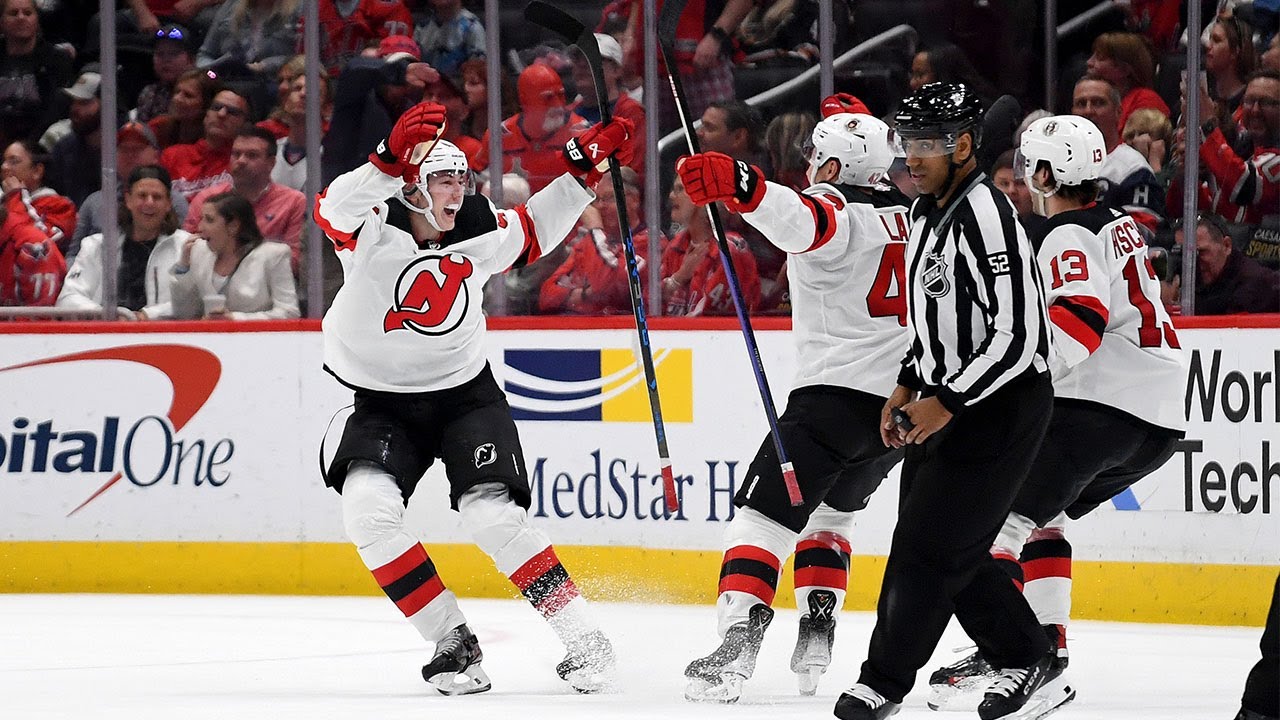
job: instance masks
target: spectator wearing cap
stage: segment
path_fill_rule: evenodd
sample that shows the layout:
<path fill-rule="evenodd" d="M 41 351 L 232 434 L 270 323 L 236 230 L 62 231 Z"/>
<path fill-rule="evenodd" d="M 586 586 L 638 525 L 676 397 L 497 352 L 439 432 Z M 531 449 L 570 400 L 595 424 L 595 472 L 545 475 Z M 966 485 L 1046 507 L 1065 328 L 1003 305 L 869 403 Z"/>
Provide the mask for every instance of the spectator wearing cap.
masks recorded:
<path fill-rule="evenodd" d="M 58 89 L 70 85 L 75 78 L 71 58 L 46 41 L 41 35 L 37 10 L 34 0 L 0 0 L 0 147 L 6 147 L 16 139 L 37 140 L 48 126 L 66 115 L 67 99 Z"/>
<path fill-rule="evenodd" d="M 168 112 L 175 84 L 183 74 L 195 67 L 195 50 L 189 30 L 177 24 L 167 24 L 156 30 L 152 58 L 153 71 L 156 77 L 155 81 L 143 87 L 138 97 L 135 118 L 140 121 L 147 122 Z"/>
<path fill-rule="evenodd" d="M 1204 215 L 1197 218 L 1195 249 L 1197 256 L 1197 278 L 1195 308 L 1197 314 L 1210 315 L 1267 312 L 1280 312 L 1280 279 L 1276 272 L 1268 269 L 1233 247 L 1231 235 L 1217 216 Z"/>
<path fill-rule="evenodd" d="M 87 196 L 101 187 L 101 128 L 100 75 L 95 72 L 83 72 L 71 87 L 62 90 L 71 98 L 70 113 L 70 132 L 55 143 L 50 151 L 47 179 L 50 186 L 79 206 Z"/>
<path fill-rule="evenodd" d="M 302 193 L 295 189 L 273 182 L 271 178 L 277 155 L 277 142 L 268 130 L 254 126 L 245 126 L 238 133 L 233 141 L 229 168 L 230 181 L 211 186 L 203 190 L 192 199 L 183 226 L 189 233 L 197 232 L 204 207 L 209 198 L 230 192 L 245 198 L 251 204 L 262 238 L 267 241 L 284 243 L 290 250 L 292 271 L 297 277 L 301 252 L 301 238 L 306 201 Z"/>
<path fill-rule="evenodd" d="M 124 199 L 125 183 L 135 168 L 145 165 L 155 165 L 159 163 L 160 149 L 156 136 L 148 125 L 135 121 L 124 124 L 117 132 L 116 164 L 117 176 L 117 194 L 120 201 Z M 102 195 L 100 189 L 90 194 L 80 205 L 74 233 L 66 253 L 67 264 L 72 264 L 85 237 L 102 232 Z M 178 218 L 185 217 L 188 206 L 187 200 L 179 195 L 170 197 L 171 205 Z"/>
<path fill-rule="evenodd" d="M 623 69 L 623 51 L 619 43 L 610 35 L 595 33 L 602 60 L 602 69 L 608 106 L 612 116 L 629 119 L 636 131 L 636 148 L 645 147 L 645 113 L 643 105 L 622 90 L 620 85 Z M 573 55 L 573 82 L 579 94 L 572 110 L 591 124 L 599 123 L 602 116 L 591 71 L 584 55 L 576 51 Z M 630 166 L 643 178 L 645 153 L 637 152 Z"/>
<path fill-rule="evenodd" d="M 504 121 L 501 127 L 502 164 L 499 172 L 504 174 L 515 170 L 517 163 L 527 178 L 533 192 L 538 192 L 563 172 L 563 149 L 566 142 L 590 126 L 567 107 L 563 82 L 555 70 L 543 63 L 533 63 L 521 72 L 517 83 L 520 112 Z M 488 169 L 491 163 L 489 155 L 489 133 L 485 133 L 479 157 L 475 161 L 475 169 Z"/>
<path fill-rule="evenodd" d="M 213 101 L 214 96 L 222 90 L 222 84 L 204 71 L 194 68 L 181 74 L 175 82 L 167 113 L 151 119 L 148 123 L 163 150 L 173 145 L 194 143 L 203 138 L 206 112 Z"/>
<path fill-rule="evenodd" d="M 403 0 L 317 0 L 321 43 L 321 61 L 332 77 L 336 77 L 351 60 L 359 56 L 371 44 L 376 44 L 389 37 L 410 35 L 415 22 Z M 421 54 L 418 50 L 415 54 L 421 60 Z"/>
<path fill-rule="evenodd" d="M 467 157 L 469 164 L 474 165 L 481 151 L 481 144 L 478 138 L 465 134 L 464 130 L 469 109 L 458 81 L 442 72 L 437 78 L 426 85 L 422 101 L 437 103 L 445 107 L 447 123 L 442 137 L 457 146 Z"/>
<path fill-rule="evenodd" d="M 247 98 L 230 89 L 223 89 L 215 95 L 204 116 L 204 137 L 194 143 L 169 146 L 162 152 L 160 163 L 169 173 L 172 179 L 172 193 L 185 196 L 190 201 L 200 190 L 229 180 L 228 169 L 233 139 L 251 117 L 251 107 Z"/>
<path fill-rule="evenodd" d="M 429 0 L 422 14 L 415 18 L 413 37 L 422 49 L 422 59 L 443 75 L 454 76 L 460 71 L 461 64 L 468 60 L 484 56 L 486 48 L 485 31 L 480 19 L 472 12 L 463 8 L 461 0 Z"/>
<path fill-rule="evenodd" d="M 426 85 L 436 79 L 438 73 L 428 65 L 421 62 L 421 52 L 416 42 L 406 35 L 394 35 L 381 40 L 374 57 L 357 57 L 348 62 L 338 77 L 334 93 L 332 120 L 324 139 L 323 174 L 324 183 L 363 164 L 378 142 L 389 134 L 395 122 L 406 109 L 421 101 Z"/>
<path fill-rule="evenodd" d="M 301 0 L 227 0 L 219 9 L 195 61 L 199 67 L 224 72 L 232 69 L 249 72 L 258 77 L 268 78 L 274 75 L 294 53 L 298 43 L 301 12 Z"/>

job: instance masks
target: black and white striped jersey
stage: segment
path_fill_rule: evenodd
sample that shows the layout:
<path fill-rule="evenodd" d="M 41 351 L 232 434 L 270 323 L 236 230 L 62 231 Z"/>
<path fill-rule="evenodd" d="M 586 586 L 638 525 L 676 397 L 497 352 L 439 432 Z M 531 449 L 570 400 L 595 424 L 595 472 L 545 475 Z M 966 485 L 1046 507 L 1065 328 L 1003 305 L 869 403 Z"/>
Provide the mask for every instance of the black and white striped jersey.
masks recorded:
<path fill-rule="evenodd" d="M 982 399 L 1027 370 L 1047 371 L 1050 348 L 1050 333 L 1044 292 L 1035 254 L 1010 202 L 981 173 L 975 171 L 962 180 L 953 197 L 940 209 L 929 196 L 917 199 L 912 207 L 907 269 L 909 346 L 899 377 L 899 384 L 915 389 L 934 389 L 943 405 L 953 412 Z"/>

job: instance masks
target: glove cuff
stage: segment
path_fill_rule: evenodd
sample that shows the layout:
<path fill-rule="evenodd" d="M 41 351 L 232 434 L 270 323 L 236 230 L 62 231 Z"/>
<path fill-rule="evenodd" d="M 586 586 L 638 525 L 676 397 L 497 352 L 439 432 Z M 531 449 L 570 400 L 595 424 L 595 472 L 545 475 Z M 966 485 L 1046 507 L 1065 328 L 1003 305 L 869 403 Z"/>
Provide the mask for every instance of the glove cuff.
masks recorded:
<path fill-rule="evenodd" d="M 763 174 L 757 166 L 750 165 L 738 159 L 735 163 L 735 196 L 726 202 L 726 207 L 732 211 L 741 214 L 755 211 L 763 200 L 766 188 Z"/>
<path fill-rule="evenodd" d="M 404 173 L 406 169 L 397 156 L 389 150 L 387 139 L 383 139 L 369 156 L 369 161 L 383 173 L 395 177 L 401 177 Z"/>

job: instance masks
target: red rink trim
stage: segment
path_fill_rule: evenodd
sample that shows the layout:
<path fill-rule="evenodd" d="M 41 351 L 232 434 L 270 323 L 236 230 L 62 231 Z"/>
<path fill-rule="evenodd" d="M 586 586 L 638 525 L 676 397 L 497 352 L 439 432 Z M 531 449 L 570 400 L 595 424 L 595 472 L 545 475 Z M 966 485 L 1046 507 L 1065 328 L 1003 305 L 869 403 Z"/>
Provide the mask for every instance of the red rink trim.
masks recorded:
<path fill-rule="evenodd" d="M 553 547 L 549 546 L 532 557 L 510 576 L 510 580 L 523 592 L 527 589 L 546 572 L 560 563 Z"/>
<path fill-rule="evenodd" d="M 1034 560 L 1022 563 L 1024 582 L 1049 578 L 1058 578 L 1071 579 L 1071 558 L 1052 557 Z"/>
<path fill-rule="evenodd" d="M 780 562 L 773 554 L 762 548 L 756 546 L 746 545 L 739 545 L 728 549 L 725 553 L 723 562 L 741 559 L 757 561 L 767 565 L 775 570 L 780 570 Z"/>
<path fill-rule="evenodd" d="M 721 578 L 718 587 L 718 593 L 722 594 L 729 591 L 743 592 L 759 599 L 767 605 L 771 605 L 776 593 L 776 589 L 758 578 L 748 575 L 736 574 Z"/>
<path fill-rule="evenodd" d="M 846 590 L 848 582 L 848 572 L 832 568 L 820 567 L 796 568 L 794 575 L 794 583 L 796 588 L 805 587 L 822 587 Z"/>
<path fill-rule="evenodd" d="M 399 601 L 395 603 L 405 616 L 409 617 L 419 612 L 444 591 L 444 584 L 438 575 L 433 575 L 431 579 Z"/>
<path fill-rule="evenodd" d="M 372 571 L 374 577 L 380 587 L 385 587 L 399 580 L 410 571 L 420 566 L 428 561 L 428 555 L 424 547 L 420 544 L 415 544 L 400 556 L 388 563 Z"/>

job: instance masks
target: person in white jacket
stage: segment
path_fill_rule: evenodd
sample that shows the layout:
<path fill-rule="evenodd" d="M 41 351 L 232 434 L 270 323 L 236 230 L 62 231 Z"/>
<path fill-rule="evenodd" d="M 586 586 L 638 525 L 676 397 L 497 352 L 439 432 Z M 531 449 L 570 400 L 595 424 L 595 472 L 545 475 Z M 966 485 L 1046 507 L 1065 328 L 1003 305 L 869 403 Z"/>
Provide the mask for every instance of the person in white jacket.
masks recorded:
<path fill-rule="evenodd" d="M 117 303 L 120 319 L 167 319 L 173 317 L 170 295 L 169 272 L 178 258 L 180 246 L 191 237 L 179 228 L 178 218 L 173 210 L 170 192 L 171 182 L 168 172 L 158 165 L 144 165 L 134 169 L 128 177 L 123 198 L 125 210 L 120 217 L 120 232 L 113 241 L 118 259 Z M 57 307 L 97 310 L 102 309 L 103 247 L 108 241 L 101 232 L 84 238 L 56 302 Z"/>
<path fill-rule="evenodd" d="M 290 247 L 280 242 L 265 242 L 258 227 L 252 205 L 240 195 L 229 192 L 210 197 L 205 203 L 198 227 L 201 236 L 190 236 L 182 246 L 178 262 L 173 266 L 170 277 L 175 319 L 197 318 L 243 320 L 296 318 L 300 315 L 295 284 L 290 263 Z"/>

